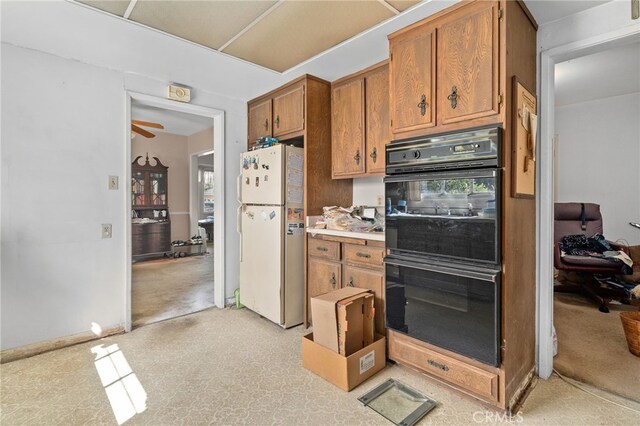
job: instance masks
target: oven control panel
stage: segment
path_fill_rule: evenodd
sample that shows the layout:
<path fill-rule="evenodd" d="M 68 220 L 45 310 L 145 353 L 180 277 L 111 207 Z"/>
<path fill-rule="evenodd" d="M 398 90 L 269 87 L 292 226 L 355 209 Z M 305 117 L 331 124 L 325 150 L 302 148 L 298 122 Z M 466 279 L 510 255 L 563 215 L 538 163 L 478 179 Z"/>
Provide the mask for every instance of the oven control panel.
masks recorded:
<path fill-rule="evenodd" d="M 502 129 L 498 127 L 493 127 L 451 134 L 394 142 L 387 145 L 386 154 L 386 160 L 387 174 L 393 174 L 443 169 L 454 169 L 476 167 L 499 167 L 499 155 Z"/>

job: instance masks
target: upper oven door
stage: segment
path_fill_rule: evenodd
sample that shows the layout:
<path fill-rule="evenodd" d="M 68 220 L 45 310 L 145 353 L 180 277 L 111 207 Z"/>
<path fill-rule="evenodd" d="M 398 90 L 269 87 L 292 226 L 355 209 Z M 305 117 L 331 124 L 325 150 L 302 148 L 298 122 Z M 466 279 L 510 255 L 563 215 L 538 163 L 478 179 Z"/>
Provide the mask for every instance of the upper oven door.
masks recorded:
<path fill-rule="evenodd" d="M 387 202 L 386 223 L 386 245 L 391 255 L 437 258 L 455 262 L 474 263 L 497 266 L 500 262 L 500 222 L 501 208 L 500 204 L 501 182 L 499 169 L 485 169 L 400 175 L 384 178 Z"/>

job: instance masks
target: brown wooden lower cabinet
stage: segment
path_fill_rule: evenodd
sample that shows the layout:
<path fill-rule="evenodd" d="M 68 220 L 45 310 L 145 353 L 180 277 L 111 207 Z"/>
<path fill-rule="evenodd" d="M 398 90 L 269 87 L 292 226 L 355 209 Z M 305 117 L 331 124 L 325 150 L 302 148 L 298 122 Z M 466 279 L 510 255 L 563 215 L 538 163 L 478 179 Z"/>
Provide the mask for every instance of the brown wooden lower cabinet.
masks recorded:
<path fill-rule="evenodd" d="M 411 366 L 425 372 L 434 377 L 454 386 L 464 392 L 491 403 L 497 403 L 500 399 L 500 369 L 472 364 L 473 360 L 463 360 L 429 348 L 424 344 L 408 336 L 389 330 L 388 336 L 389 340 L 389 358 L 399 363 Z"/>
<path fill-rule="evenodd" d="M 341 271 L 342 265 L 338 262 L 328 260 L 320 258 L 309 257 L 308 264 L 308 271 L 309 277 L 307 283 L 307 290 L 308 298 L 314 297 L 341 288 Z M 310 309 L 307 316 L 310 323 L 311 321 L 311 314 Z"/>
<path fill-rule="evenodd" d="M 374 296 L 376 331 L 381 334 L 385 334 L 384 299 L 384 270 L 382 261 L 384 254 L 384 242 L 377 241 L 339 237 L 328 235 L 308 235 L 308 248 L 306 294 L 306 310 L 307 326 L 311 323 L 310 298 L 347 286 L 351 286 L 373 290 Z"/>
<path fill-rule="evenodd" d="M 366 289 L 373 291 L 374 295 L 375 320 L 377 333 L 384 334 L 385 327 L 384 306 L 384 301 L 382 296 L 384 291 L 384 276 L 382 270 L 370 269 L 349 265 L 345 265 L 343 269 L 343 285 L 356 287 Z"/>

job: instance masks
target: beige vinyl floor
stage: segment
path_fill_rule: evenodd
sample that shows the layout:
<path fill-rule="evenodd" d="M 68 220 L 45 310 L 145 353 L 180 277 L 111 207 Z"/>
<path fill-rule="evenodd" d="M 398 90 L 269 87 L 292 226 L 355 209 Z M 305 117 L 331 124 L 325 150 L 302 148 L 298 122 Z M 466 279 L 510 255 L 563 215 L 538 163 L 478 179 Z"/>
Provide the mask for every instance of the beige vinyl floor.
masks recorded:
<path fill-rule="evenodd" d="M 640 414 L 603 401 L 577 389 L 554 376 L 549 380 L 539 380 L 525 402 L 520 416 L 506 422 L 479 404 L 432 383 L 419 374 L 406 368 L 389 364 L 386 369 L 348 394 L 301 367 L 301 337 L 308 332 L 301 327 L 284 330 L 248 310 L 210 308 L 198 313 L 145 326 L 130 333 L 89 342 L 1 365 L 0 425 L 114 425 L 125 422 L 129 425 L 389 425 L 388 421 L 359 403 L 358 397 L 389 378 L 396 378 L 438 401 L 438 406 L 419 423 L 425 425 L 471 425 L 492 423 L 534 425 L 640 425 Z M 640 404 L 598 392 L 616 401 L 640 411 Z"/>

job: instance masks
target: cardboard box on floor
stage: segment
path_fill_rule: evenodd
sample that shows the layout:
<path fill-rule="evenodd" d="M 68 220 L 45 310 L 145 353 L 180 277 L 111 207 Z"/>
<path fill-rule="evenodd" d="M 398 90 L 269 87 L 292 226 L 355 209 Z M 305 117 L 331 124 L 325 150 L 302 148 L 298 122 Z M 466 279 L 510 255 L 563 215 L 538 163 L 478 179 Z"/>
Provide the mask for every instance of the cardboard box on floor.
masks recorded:
<path fill-rule="evenodd" d="M 385 350 L 387 341 L 383 335 L 376 335 L 374 342 L 349 356 L 343 356 L 315 342 L 313 333 L 302 337 L 302 366 L 347 392 L 351 390 L 384 368 L 386 364 Z"/>
<path fill-rule="evenodd" d="M 374 320 L 375 312 L 373 304 L 374 296 L 369 290 L 351 287 L 347 287 L 311 299 L 312 318 L 314 332 L 302 338 L 302 354 L 303 366 L 328 381 L 346 391 L 351 390 L 385 367 L 386 361 L 386 338 L 381 335 L 374 335 Z"/>
<path fill-rule="evenodd" d="M 314 342 L 342 355 L 348 356 L 370 344 L 374 341 L 374 319 L 373 294 L 369 290 L 352 287 L 346 287 L 315 297 L 311 298 L 311 307 L 314 336 Z"/>

